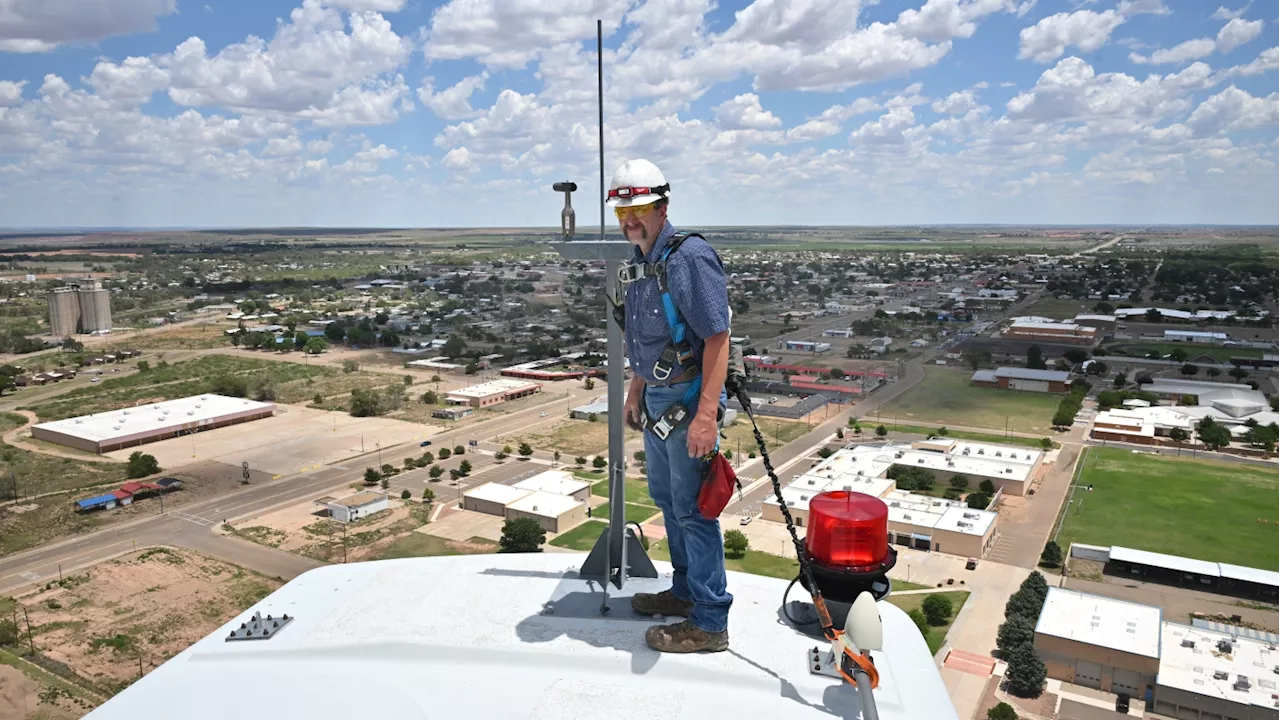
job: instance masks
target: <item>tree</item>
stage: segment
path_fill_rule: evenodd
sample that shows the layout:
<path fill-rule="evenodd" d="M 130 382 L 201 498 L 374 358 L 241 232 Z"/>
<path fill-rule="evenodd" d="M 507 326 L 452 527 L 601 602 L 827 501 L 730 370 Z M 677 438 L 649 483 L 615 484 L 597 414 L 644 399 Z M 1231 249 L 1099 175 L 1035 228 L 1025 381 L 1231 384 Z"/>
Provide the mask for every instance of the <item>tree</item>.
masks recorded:
<path fill-rule="evenodd" d="M 375 390 L 360 388 L 351 390 L 350 414 L 355 417 L 363 417 L 380 415 L 384 409 L 382 395 Z"/>
<path fill-rule="evenodd" d="M 343 360 L 342 367 L 344 373 L 349 374 L 359 370 L 359 362 L 353 359 Z"/>
<path fill-rule="evenodd" d="M 410 457 L 404 459 L 403 464 L 405 471 L 411 470 L 415 468 L 417 464 L 415 458 Z"/>
<path fill-rule="evenodd" d="M 457 481 L 462 477 L 462 473 L 457 469 L 449 469 L 449 475 L 452 481 Z"/>
<path fill-rule="evenodd" d="M 434 502 L 435 496 L 435 492 L 430 488 L 424 488 L 422 495 L 422 500 L 424 504 L 430 505 Z"/>
<path fill-rule="evenodd" d="M 593 390 L 595 386 L 595 380 L 589 376 L 584 378 L 583 388 L 589 390 Z"/>
<path fill-rule="evenodd" d="M 464 455 L 466 451 L 465 446 L 459 444 L 454 446 L 452 450 L 452 455 Z"/>
<path fill-rule="evenodd" d="M 949 430 L 944 426 L 940 426 L 936 432 L 937 435 L 944 437 L 949 434 Z"/>
<path fill-rule="evenodd" d="M 1063 557 L 1061 548 L 1055 541 L 1051 540 L 1045 544 L 1039 563 L 1042 567 L 1054 568 L 1059 567 L 1062 563 Z"/>
<path fill-rule="evenodd" d="M 1083 363 L 1089 359 L 1089 352 L 1080 348 L 1070 348 L 1062 353 L 1062 357 L 1073 364 L 1078 365 Z"/>
<path fill-rule="evenodd" d="M 1016 710 L 1007 703 L 1001 702 L 995 706 L 989 709 L 987 713 L 987 720 L 1019 720 Z"/>
<path fill-rule="evenodd" d="M 561 458 L 561 452 L 557 450 L 553 452 L 553 459 L 555 462 L 559 462 Z"/>
<path fill-rule="evenodd" d="M 1249 372 L 1241 367 L 1234 367 L 1228 371 L 1228 375 L 1234 379 L 1238 380 L 1242 380 L 1249 377 Z"/>
<path fill-rule="evenodd" d="M 499 544 L 501 553 L 527 553 L 542 552 L 541 547 L 545 541 L 546 531 L 532 518 L 523 517 L 508 520 L 504 523 Z"/>
<path fill-rule="evenodd" d="M 724 538 L 724 546 L 726 557 L 735 558 L 742 558 L 749 547 L 749 541 L 745 534 L 738 530 L 734 529 L 726 532 Z"/>
<path fill-rule="evenodd" d="M 592 466 L 598 469 L 602 469 L 606 467 L 608 463 L 603 457 L 599 456 L 595 456 L 592 461 Z"/>
<path fill-rule="evenodd" d="M 343 341 L 346 336 L 346 329 L 336 323 L 330 323 L 325 326 L 324 334 L 327 339 L 334 343 L 339 343 Z"/>
<path fill-rule="evenodd" d="M 589 422 L 597 422 L 598 418 L 597 414 L 595 413 L 589 413 L 587 418 Z"/>
<path fill-rule="evenodd" d="M 420 400 L 422 403 L 431 405 L 438 404 L 439 398 L 436 392 L 430 390 L 425 392 L 420 396 Z"/>
<path fill-rule="evenodd" d="M 845 435 L 844 430 L 845 429 L 837 427 L 835 434 L 838 439 L 844 439 Z"/>
<path fill-rule="evenodd" d="M 878 425 L 874 433 L 879 437 L 885 437 L 888 433 L 888 429 L 883 425 Z"/>
<path fill-rule="evenodd" d="M 1215 422 L 1212 417 L 1205 416 L 1197 425 L 1197 435 L 1200 441 L 1210 450 L 1216 450 L 1230 444 L 1231 434 L 1227 427 Z"/>
<path fill-rule="evenodd" d="M 304 353 L 311 355 L 317 355 L 324 352 L 328 349 L 328 343 L 323 337 L 309 337 L 303 346 Z"/>
<path fill-rule="evenodd" d="M 1013 649 L 1023 644 L 1031 643 L 1034 635 L 1034 624 L 1021 616 L 1012 616 L 999 626 L 997 637 L 997 647 L 1003 657 L 1011 653 Z"/>
<path fill-rule="evenodd" d="M 1168 436 L 1177 444 L 1180 450 L 1182 443 L 1186 442 L 1190 437 L 1190 435 L 1184 428 L 1176 427 L 1171 429 Z"/>
<path fill-rule="evenodd" d="M 1118 389 L 1123 388 L 1127 382 L 1127 374 L 1123 371 L 1119 371 L 1116 375 L 1113 382 L 1113 386 Z"/>
<path fill-rule="evenodd" d="M 525 458 L 529 458 L 533 454 L 534 450 L 529 443 L 525 442 L 521 442 L 519 446 L 517 451 L 521 456 Z"/>
<path fill-rule="evenodd" d="M 828 374 L 830 378 L 835 379 L 842 379 L 844 376 L 844 371 L 839 368 L 831 368 Z"/>
<path fill-rule="evenodd" d="M 1187 363 L 1182 366 L 1180 370 L 1181 374 L 1189 376 L 1195 375 L 1199 372 L 1199 367 L 1191 363 Z"/>
<path fill-rule="evenodd" d="M 996 490 L 993 481 L 989 479 L 984 479 L 979 484 L 979 489 L 984 493 L 990 495 L 994 495 Z"/>
<path fill-rule="evenodd" d="M 466 345 L 460 336 L 453 334 L 445 343 L 440 350 L 446 357 L 453 358 L 458 358 L 466 355 Z"/>
<path fill-rule="evenodd" d="M 128 458 L 126 473 L 129 478 L 140 478 L 159 473 L 161 469 L 155 457 L 149 454 L 145 454 L 140 451 L 134 451 Z"/>
<path fill-rule="evenodd" d="M 1046 670 L 1032 644 L 1025 643 L 1015 647 L 1011 650 L 1007 659 L 1008 665 L 1005 676 L 1009 680 L 1009 690 L 1017 695 L 1025 697 L 1038 697 L 1041 693 L 1046 677 Z"/>
<path fill-rule="evenodd" d="M 587 458 L 582 456 L 578 456 L 574 458 L 574 460 L 576 465 L 581 466 L 585 465 L 587 462 Z"/>
<path fill-rule="evenodd" d="M 1053 449 L 1053 439 L 1046 437 L 1040 439 L 1039 443 L 1043 450 L 1047 451 Z"/>
<path fill-rule="evenodd" d="M 966 499 L 967 508 L 985 510 L 989 505 L 992 497 L 982 492 L 973 492 L 968 495 Z"/>
<path fill-rule="evenodd" d="M 444 468 L 438 465 L 435 465 L 430 468 L 429 473 L 430 478 L 434 480 L 438 481 L 440 477 L 444 474 Z"/>
<path fill-rule="evenodd" d="M 400 496 L 402 500 L 410 500 L 412 495 L 410 490 L 406 489 L 403 489 Z"/>
<path fill-rule="evenodd" d="M 830 449 L 826 447 L 821 447 L 817 453 L 819 457 L 824 459 L 830 457 L 834 452 Z"/>
<path fill-rule="evenodd" d="M 432 464 L 435 460 L 434 455 L 429 451 L 424 451 L 420 458 L 427 465 Z"/>
<path fill-rule="evenodd" d="M 1039 604 L 1042 605 L 1048 593 L 1049 587 L 1044 575 L 1037 571 L 1032 571 L 1020 586 L 1020 591 L 1024 591 L 1032 593 L 1037 599 Z M 1036 618 L 1039 616 L 1040 608 L 1036 607 Z"/>
<path fill-rule="evenodd" d="M 949 598 L 941 594 L 930 594 L 923 601 L 921 608 L 926 618 L 930 625 L 939 626 L 945 625 L 951 614 L 952 610 L 952 604 Z"/>
<path fill-rule="evenodd" d="M 150 370 L 150 363 L 145 360 L 140 360 L 136 365 L 139 372 L 145 372 Z"/>
<path fill-rule="evenodd" d="M 633 458 L 638 462 L 642 463 L 646 462 L 646 452 L 643 450 L 638 450 L 633 453 Z"/>
<path fill-rule="evenodd" d="M 367 485 L 376 485 L 382 478 L 381 474 L 375 468 L 370 467 L 365 470 L 363 482 Z"/>
<path fill-rule="evenodd" d="M 1047 367 L 1043 357 L 1043 352 L 1039 345 L 1033 344 L 1028 349 L 1027 354 L 1026 367 L 1032 369 L 1046 369 Z"/>
<path fill-rule="evenodd" d="M 458 470 L 464 475 L 469 474 L 472 470 L 472 463 L 468 460 L 463 460 L 460 464 Z"/>
<path fill-rule="evenodd" d="M 405 386 L 409 386 L 413 384 L 414 380 L 413 376 L 407 374 L 403 376 L 402 382 Z"/>
<path fill-rule="evenodd" d="M 1163 321 L 1163 316 L 1159 309 L 1155 308 L 1150 308 L 1145 311 L 1144 318 L 1147 323 L 1159 323 Z"/>
<path fill-rule="evenodd" d="M 1216 367 L 1210 367 L 1206 369 L 1206 375 L 1210 377 L 1217 377 L 1221 375 L 1221 370 Z"/>
<path fill-rule="evenodd" d="M 964 474 L 956 474 L 951 477 L 949 482 L 951 487 L 961 490 L 966 489 L 969 483 L 969 479 Z"/>
<path fill-rule="evenodd" d="M 908 612 L 910 618 L 916 626 L 922 636 L 927 637 L 930 631 L 929 625 L 927 619 L 923 613 L 919 608 L 914 608 Z"/>
<path fill-rule="evenodd" d="M 439 459 L 443 461 L 447 459 L 451 456 L 452 452 L 449 448 L 443 447 L 439 449 L 438 454 Z"/>

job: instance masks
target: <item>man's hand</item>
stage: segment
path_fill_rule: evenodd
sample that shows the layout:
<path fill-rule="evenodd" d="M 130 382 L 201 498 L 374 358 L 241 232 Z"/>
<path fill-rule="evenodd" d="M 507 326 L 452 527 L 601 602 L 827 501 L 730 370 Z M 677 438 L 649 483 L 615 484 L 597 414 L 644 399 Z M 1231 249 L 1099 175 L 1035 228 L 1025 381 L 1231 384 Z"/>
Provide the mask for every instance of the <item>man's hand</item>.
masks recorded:
<path fill-rule="evenodd" d="M 690 424 L 687 435 L 687 444 L 690 457 L 702 457 L 712 452 L 716 445 L 718 431 L 715 413 L 707 414 L 700 412 L 695 415 Z"/>
<path fill-rule="evenodd" d="M 643 427 L 640 423 L 642 410 L 640 406 L 640 393 L 633 391 L 628 393 L 627 399 L 624 404 L 624 420 L 627 427 L 637 431 L 643 431 Z"/>

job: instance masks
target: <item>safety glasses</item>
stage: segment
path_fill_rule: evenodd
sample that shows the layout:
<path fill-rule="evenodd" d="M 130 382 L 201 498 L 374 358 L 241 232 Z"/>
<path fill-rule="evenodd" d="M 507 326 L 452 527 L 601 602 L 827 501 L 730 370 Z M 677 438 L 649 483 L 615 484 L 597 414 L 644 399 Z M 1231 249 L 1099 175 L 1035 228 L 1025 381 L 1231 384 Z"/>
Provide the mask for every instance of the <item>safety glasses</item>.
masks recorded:
<path fill-rule="evenodd" d="M 620 220 L 625 220 L 629 218 L 637 218 L 646 216 L 654 210 L 655 205 L 652 203 L 642 205 L 623 207 L 614 207 L 615 216 Z"/>

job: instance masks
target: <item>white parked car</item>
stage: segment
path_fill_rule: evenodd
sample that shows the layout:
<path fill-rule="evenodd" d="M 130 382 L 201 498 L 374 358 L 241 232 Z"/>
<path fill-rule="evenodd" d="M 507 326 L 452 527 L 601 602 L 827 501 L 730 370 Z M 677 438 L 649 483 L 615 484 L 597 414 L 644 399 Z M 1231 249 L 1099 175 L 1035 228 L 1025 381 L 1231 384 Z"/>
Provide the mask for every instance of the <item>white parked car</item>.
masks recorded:
<path fill-rule="evenodd" d="M 745 515 L 740 518 L 740 525 L 745 526 L 751 523 L 754 517 L 750 515 Z"/>
<path fill-rule="evenodd" d="M 548 415 L 548 413 L 544 411 L 542 412 L 540 412 L 540 417 L 547 417 Z"/>

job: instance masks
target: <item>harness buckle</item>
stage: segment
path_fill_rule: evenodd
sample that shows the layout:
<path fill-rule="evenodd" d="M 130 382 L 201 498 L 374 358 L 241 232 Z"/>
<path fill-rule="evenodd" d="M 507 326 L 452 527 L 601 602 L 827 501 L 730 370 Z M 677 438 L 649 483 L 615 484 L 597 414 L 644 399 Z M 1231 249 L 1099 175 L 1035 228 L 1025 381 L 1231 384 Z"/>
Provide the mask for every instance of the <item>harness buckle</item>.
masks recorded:
<path fill-rule="evenodd" d="M 619 266 L 618 271 L 618 279 L 621 284 L 630 284 L 646 277 L 646 266 L 642 264 L 629 263 Z"/>
<path fill-rule="evenodd" d="M 677 402 L 672 404 L 659 420 L 654 424 L 652 430 L 660 439 L 665 441 L 672 431 L 680 425 L 688 414 L 688 409 L 682 404 Z"/>
<path fill-rule="evenodd" d="M 665 382 L 669 378 L 676 367 L 680 365 L 678 350 L 673 345 L 668 345 L 664 349 L 658 361 L 656 361 L 653 367 L 653 373 L 655 378 L 661 382 Z"/>

